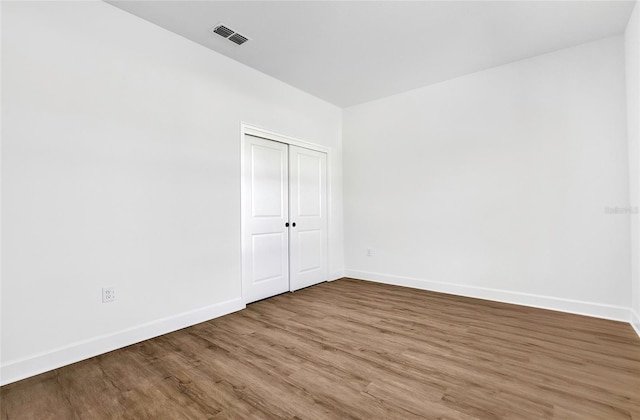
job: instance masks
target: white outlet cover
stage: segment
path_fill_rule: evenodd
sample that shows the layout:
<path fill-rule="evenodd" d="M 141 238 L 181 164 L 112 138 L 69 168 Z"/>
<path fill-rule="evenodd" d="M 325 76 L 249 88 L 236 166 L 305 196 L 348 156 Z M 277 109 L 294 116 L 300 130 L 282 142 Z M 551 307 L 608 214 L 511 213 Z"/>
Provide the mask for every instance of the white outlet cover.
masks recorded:
<path fill-rule="evenodd" d="M 115 289 L 114 287 L 107 287 L 102 289 L 102 302 L 105 303 L 111 302 L 115 301 L 116 296 Z"/>

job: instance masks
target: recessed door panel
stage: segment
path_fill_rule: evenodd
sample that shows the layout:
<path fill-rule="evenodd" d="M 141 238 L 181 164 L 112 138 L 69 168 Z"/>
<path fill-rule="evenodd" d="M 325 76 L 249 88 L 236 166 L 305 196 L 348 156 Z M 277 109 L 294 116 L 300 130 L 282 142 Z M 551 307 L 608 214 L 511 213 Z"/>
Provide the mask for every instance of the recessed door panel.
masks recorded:
<path fill-rule="evenodd" d="M 287 165 L 286 156 L 283 156 L 282 150 L 263 146 L 254 143 L 251 148 L 251 165 L 252 173 L 251 177 L 252 187 L 252 211 L 253 217 L 282 217 L 286 212 L 284 208 L 286 205 L 285 188 L 288 180 L 284 179 L 285 171 L 283 166 Z"/>
<path fill-rule="evenodd" d="M 298 243 L 298 256 L 300 259 L 298 263 L 300 273 L 307 273 L 314 270 L 321 270 L 322 268 L 323 245 L 322 230 L 310 230 L 308 231 L 301 231 L 297 233 Z"/>
<path fill-rule="evenodd" d="M 252 281 L 254 284 L 279 278 L 283 275 L 283 265 L 281 262 L 281 248 L 286 232 L 276 232 L 272 233 L 254 234 L 252 238 L 252 258 L 253 270 Z"/>
<path fill-rule="evenodd" d="M 323 176 L 322 171 L 323 167 L 321 157 L 300 153 L 296 153 L 295 169 L 298 175 L 297 190 L 299 215 L 304 216 L 321 217 L 322 213 L 323 199 L 322 195 L 323 191 Z"/>

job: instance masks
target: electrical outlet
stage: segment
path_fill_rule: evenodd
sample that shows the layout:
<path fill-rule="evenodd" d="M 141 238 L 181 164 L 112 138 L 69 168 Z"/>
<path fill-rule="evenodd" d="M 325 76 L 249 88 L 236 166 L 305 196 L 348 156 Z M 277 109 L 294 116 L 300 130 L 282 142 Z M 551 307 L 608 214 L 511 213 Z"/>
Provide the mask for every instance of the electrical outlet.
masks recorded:
<path fill-rule="evenodd" d="M 108 287 L 102 289 L 102 302 L 105 303 L 111 302 L 115 301 L 116 298 L 115 287 Z"/>
<path fill-rule="evenodd" d="M 365 254 L 369 257 L 371 257 L 373 254 L 373 252 L 371 248 L 367 248 L 367 253 Z"/>

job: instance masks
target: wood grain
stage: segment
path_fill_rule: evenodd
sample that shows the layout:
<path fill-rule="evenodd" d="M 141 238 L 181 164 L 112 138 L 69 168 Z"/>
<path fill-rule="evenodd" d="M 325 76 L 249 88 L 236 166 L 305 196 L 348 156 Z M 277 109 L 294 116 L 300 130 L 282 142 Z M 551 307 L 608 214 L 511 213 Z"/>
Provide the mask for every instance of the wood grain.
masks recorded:
<path fill-rule="evenodd" d="M 640 340 L 628 324 L 543 310 L 348 279 L 344 279 L 268 299 L 248 306 L 246 310 L 181 330 L 0 388 L 1 419 L 425 419 L 640 419 Z"/>

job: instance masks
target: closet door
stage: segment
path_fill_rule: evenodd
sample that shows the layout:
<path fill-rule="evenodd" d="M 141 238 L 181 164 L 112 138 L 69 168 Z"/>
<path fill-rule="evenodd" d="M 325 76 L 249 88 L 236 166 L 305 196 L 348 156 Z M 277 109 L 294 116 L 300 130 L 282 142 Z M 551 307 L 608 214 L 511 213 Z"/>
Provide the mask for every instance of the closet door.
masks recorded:
<path fill-rule="evenodd" d="M 289 176 L 290 238 L 289 262 L 290 272 L 290 290 L 295 290 L 326 281 L 328 276 L 327 241 L 327 154 L 320 152 L 290 145 L 289 150 Z"/>
<path fill-rule="evenodd" d="M 246 134 L 244 139 L 242 213 L 243 239 L 242 262 L 243 295 L 246 303 L 262 299 L 285 292 L 289 290 L 289 243 L 287 223 L 288 219 L 288 145 L 251 136 Z"/>

